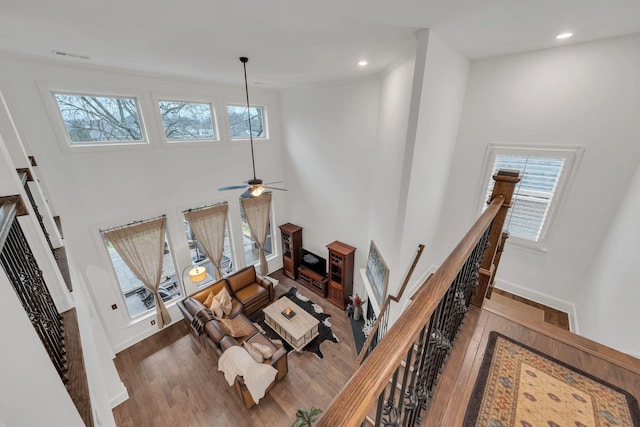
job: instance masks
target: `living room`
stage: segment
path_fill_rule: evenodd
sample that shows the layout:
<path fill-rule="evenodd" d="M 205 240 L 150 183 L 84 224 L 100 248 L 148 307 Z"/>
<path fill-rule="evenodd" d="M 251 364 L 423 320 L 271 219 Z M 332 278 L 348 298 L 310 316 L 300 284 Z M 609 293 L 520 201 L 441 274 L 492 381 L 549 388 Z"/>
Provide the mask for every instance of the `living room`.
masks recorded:
<path fill-rule="evenodd" d="M 375 241 L 391 266 L 390 291 L 398 288 L 418 242 L 428 245 L 423 260 L 415 274 L 416 283 L 441 262 L 480 211 L 480 198 L 487 181 L 485 160 L 488 144 L 584 146 L 584 154 L 558 209 L 544 250 L 510 246 L 502 264 L 497 286 L 570 313 L 574 331 L 630 354 L 640 354 L 633 328 L 639 321 L 634 305 L 637 294 L 632 267 L 638 244 L 632 238 L 638 201 L 638 126 L 632 118 L 638 106 L 638 52 L 640 37 L 632 35 L 474 61 L 470 61 L 435 31 L 425 31 L 383 71 L 342 81 L 282 89 L 254 84 L 250 85 L 251 103 L 267 108 L 268 139 L 255 142 L 257 174 L 266 181 L 282 181 L 288 192 L 273 192 L 272 226 L 291 222 L 305 227 L 305 247 L 316 253 L 326 253 L 325 245 L 337 239 L 357 247 L 355 264 L 364 267 L 370 240 Z M 218 83 L 86 64 L 79 60 L 46 59 L 4 52 L 0 68 L 0 88 L 13 124 L 3 119 L 1 131 L 10 166 L 26 167 L 17 162 L 20 144 L 11 135 L 18 135 L 28 155 L 33 155 L 52 211 L 63 219 L 65 244 L 76 266 L 79 285 L 72 298 L 60 291 L 58 303 L 76 306 L 84 291 L 94 328 L 101 329 L 105 340 L 103 360 L 157 332 L 153 314 L 132 320 L 127 313 L 100 230 L 165 214 L 168 219 L 168 236 L 177 272 L 191 265 L 191 256 L 184 230 L 183 210 L 228 200 L 233 238 L 241 236 L 238 194 L 217 192 L 215 188 L 240 183 L 249 178 L 251 167 L 248 141 L 201 144 L 166 144 L 154 106 L 163 97 L 212 102 L 220 114 L 228 103 L 243 103 L 242 68 L 237 63 L 237 76 Z M 137 96 L 141 105 L 149 143 L 135 146 L 101 147 L 66 147 L 50 90 Z M 103 375 L 105 406 L 115 405 L 127 397 L 116 371 Z M 281 249 L 276 242 L 268 271 L 281 269 Z M 260 54 L 250 57 L 248 72 L 260 69 Z M 16 194 L 13 181 L 3 182 L 5 194 Z M 169 305 L 173 323 L 182 319 L 177 307 Z M 198 287 L 185 281 L 183 295 L 191 295 Z M 244 265 L 241 251 L 234 252 L 238 268 Z M 363 293 L 363 285 L 356 274 L 355 292 Z"/>

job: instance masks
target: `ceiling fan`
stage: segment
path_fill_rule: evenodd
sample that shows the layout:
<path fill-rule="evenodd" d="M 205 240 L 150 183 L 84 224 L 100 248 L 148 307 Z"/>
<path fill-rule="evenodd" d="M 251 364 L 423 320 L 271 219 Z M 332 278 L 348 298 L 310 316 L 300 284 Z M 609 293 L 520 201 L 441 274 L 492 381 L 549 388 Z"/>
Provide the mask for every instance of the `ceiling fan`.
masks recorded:
<path fill-rule="evenodd" d="M 244 185 L 235 185 L 222 187 L 218 188 L 218 191 L 241 189 L 246 189 L 246 191 L 242 193 L 241 198 L 257 197 L 259 196 L 267 189 L 284 191 L 288 191 L 286 189 L 282 188 L 271 187 L 270 184 L 274 184 L 280 182 L 263 183 L 262 179 L 256 178 L 252 128 L 251 125 L 251 118 L 248 88 L 246 68 L 246 64 L 248 61 L 248 57 L 239 57 L 240 61 L 243 63 L 244 71 L 244 76 L 246 99 L 250 142 L 253 173 L 253 178 L 246 181 L 244 181 Z"/>

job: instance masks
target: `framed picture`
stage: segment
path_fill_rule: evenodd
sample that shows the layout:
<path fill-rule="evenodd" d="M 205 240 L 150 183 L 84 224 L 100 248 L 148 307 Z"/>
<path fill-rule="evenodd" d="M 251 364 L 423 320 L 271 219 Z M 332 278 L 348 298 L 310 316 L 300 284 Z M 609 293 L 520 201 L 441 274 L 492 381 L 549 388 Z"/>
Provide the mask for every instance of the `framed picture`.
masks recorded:
<path fill-rule="evenodd" d="M 370 246 L 367 263 L 366 274 L 376 298 L 379 306 L 383 305 L 386 295 L 389 276 L 389 268 L 374 241 L 372 239 Z"/>

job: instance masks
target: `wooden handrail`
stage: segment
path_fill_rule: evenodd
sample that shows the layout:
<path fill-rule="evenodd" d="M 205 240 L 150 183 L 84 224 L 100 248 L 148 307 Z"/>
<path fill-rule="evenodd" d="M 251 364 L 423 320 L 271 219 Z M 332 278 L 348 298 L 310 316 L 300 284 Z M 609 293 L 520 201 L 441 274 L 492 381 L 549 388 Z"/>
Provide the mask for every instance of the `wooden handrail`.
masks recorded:
<path fill-rule="evenodd" d="M 407 352 L 412 346 L 425 326 L 425 321 L 430 318 L 450 286 L 501 208 L 506 196 L 500 195 L 493 198 L 489 206 L 430 279 L 430 292 L 423 292 L 416 298 L 354 374 L 332 402 L 316 425 L 322 427 L 345 426 L 357 426 L 365 419 L 369 410 L 377 401 L 379 396 L 400 364 Z"/>
<path fill-rule="evenodd" d="M 361 364 L 368 350 L 376 336 L 381 323 L 387 314 L 387 311 L 390 305 L 391 301 L 398 302 L 400 301 L 402 297 L 407 285 L 420 258 L 424 249 L 424 244 L 419 244 L 418 249 L 409 270 L 406 275 L 402 285 L 398 294 L 394 296 L 392 295 L 387 296 L 378 316 L 362 348 L 354 365 L 353 371 L 355 371 Z"/>

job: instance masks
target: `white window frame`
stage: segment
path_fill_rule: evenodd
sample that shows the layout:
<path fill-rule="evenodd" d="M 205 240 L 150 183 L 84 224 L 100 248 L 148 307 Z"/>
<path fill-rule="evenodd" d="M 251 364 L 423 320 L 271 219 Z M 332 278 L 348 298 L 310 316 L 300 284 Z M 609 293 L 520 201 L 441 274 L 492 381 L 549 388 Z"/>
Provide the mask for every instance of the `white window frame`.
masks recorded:
<path fill-rule="evenodd" d="M 231 106 L 246 108 L 246 102 L 225 101 L 224 106 L 224 119 L 226 126 L 226 131 L 230 142 L 250 141 L 250 137 L 242 138 L 234 138 L 232 134 L 228 111 L 228 107 Z M 262 115 L 263 121 L 263 132 L 264 136 L 257 137 L 253 136 L 253 140 L 262 142 L 270 140 L 268 112 L 268 106 L 263 103 L 258 103 L 250 102 L 250 108 L 261 108 L 263 113 Z"/>
<path fill-rule="evenodd" d="M 116 224 L 111 224 L 107 226 L 98 228 L 97 239 L 103 249 L 105 260 L 109 265 L 112 273 L 113 283 L 115 287 L 116 298 L 124 309 L 120 310 L 124 319 L 127 323 L 127 327 L 134 325 L 156 316 L 157 305 L 152 309 L 148 309 L 136 315 L 132 315 L 121 287 L 118 276 L 107 246 L 107 240 L 103 234 L 103 230 L 107 230 L 114 227 L 121 227 Z M 179 278 L 180 273 L 176 259 L 176 252 L 170 236 L 169 226 L 167 225 L 165 232 L 165 240 L 168 244 L 171 258 L 174 268 L 174 274 L 181 294 L 165 302 L 166 309 L 168 309 L 174 306 L 187 295 L 185 287 L 182 278 Z M 140 219 L 135 220 L 122 221 L 121 224 L 131 223 Z M 150 215 L 146 217 L 151 219 L 160 215 Z"/>
<path fill-rule="evenodd" d="M 230 208 L 227 213 L 226 225 L 225 226 L 228 239 L 230 252 L 231 256 L 231 260 L 233 267 L 229 275 L 239 270 L 237 262 L 237 255 L 234 250 L 234 242 L 230 218 Z M 207 271 L 208 276 L 212 279 L 206 279 L 202 282 L 193 284 L 197 290 L 210 285 L 215 282 L 215 271 Z M 204 253 L 206 259 L 195 263 L 194 263 L 191 256 L 191 252 L 188 246 L 188 239 L 185 233 L 185 238 L 187 241 L 187 250 L 191 264 L 187 264 L 188 268 L 190 266 L 196 265 L 200 266 L 206 262 L 210 262 Z M 188 224 L 185 214 L 190 209 L 199 209 L 197 208 L 189 208 L 187 209 L 181 210 L 180 214 L 184 222 Z M 200 205 L 202 207 L 208 207 L 224 203 L 230 206 L 229 202 L 225 200 L 225 201 Z M 183 284 L 185 288 L 190 285 L 190 281 L 182 277 Z M 186 266 L 183 271 L 186 269 Z"/>
<path fill-rule="evenodd" d="M 564 158 L 565 162 L 555 191 L 550 202 L 549 210 L 544 221 L 538 240 L 534 241 L 514 236 L 509 237 L 506 244 L 512 244 L 517 247 L 539 251 L 546 252 L 550 239 L 551 233 L 557 213 L 561 210 L 574 178 L 580 161 L 584 152 L 584 148 L 579 146 L 563 146 L 496 144 L 488 144 L 486 152 L 484 165 L 478 192 L 477 211 L 483 212 L 486 207 L 486 195 L 489 182 L 493 179 L 491 175 L 493 166 L 497 155 L 504 155 L 549 158 Z M 506 228 L 509 217 L 505 221 Z"/>
<path fill-rule="evenodd" d="M 218 116 L 217 102 L 211 98 L 203 98 L 178 95 L 180 96 L 153 93 L 152 96 L 155 113 L 158 123 L 158 131 L 162 142 L 167 146 L 202 145 L 216 143 L 220 143 L 224 140 L 223 131 Z M 216 138 L 187 139 L 181 140 L 167 140 L 165 131 L 159 106 L 159 102 L 180 102 L 206 104 L 210 106 L 212 121 Z"/>
<path fill-rule="evenodd" d="M 236 231 L 233 236 L 235 261 L 238 262 L 237 267 L 234 271 L 237 271 L 244 267 L 252 265 L 259 268 L 259 258 L 252 264 L 247 263 L 244 248 L 242 225 L 242 218 L 240 206 L 241 204 L 240 197 L 236 197 L 236 203 L 229 203 L 230 208 L 229 212 L 232 229 Z M 281 252 L 280 243 L 275 224 L 276 213 L 274 209 L 276 199 L 273 197 L 271 202 L 270 213 L 270 221 L 272 245 L 272 254 L 265 254 L 268 263 L 280 259 Z"/>
<path fill-rule="evenodd" d="M 143 111 L 142 98 L 141 94 L 125 91 L 77 90 L 72 90 L 64 88 L 46 88 L 52 103 L 52 111 L 58 124 L 56 127 L 61 134 L 65 143 L 65 148 L 71 150 L 92 148 L 117 147 L 136 147 L 149 145 L 148 133 L 146 127 Z M 96 97 L 119 98 L 127 98 L 135 100 L 136 109 L 141 132 L 142 140 L 116 141 L 72 142 L 71 138 L 55 95 L 57 94 Z"/>

